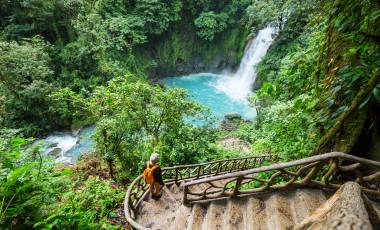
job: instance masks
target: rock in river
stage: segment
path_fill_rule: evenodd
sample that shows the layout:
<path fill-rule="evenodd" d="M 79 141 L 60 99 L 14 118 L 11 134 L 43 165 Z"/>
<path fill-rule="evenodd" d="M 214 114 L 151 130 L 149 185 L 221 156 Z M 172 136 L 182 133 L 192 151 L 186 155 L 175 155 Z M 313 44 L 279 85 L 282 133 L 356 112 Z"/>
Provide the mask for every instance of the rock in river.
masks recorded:
<path fill-rule="evenodd" d="M 61 154 L 63 150 L 61 150 L 63 149 L 58 147 L 51 150 L 51 151 L 46 154 L 56 157 L 54 158 L 58 158 Z"/>

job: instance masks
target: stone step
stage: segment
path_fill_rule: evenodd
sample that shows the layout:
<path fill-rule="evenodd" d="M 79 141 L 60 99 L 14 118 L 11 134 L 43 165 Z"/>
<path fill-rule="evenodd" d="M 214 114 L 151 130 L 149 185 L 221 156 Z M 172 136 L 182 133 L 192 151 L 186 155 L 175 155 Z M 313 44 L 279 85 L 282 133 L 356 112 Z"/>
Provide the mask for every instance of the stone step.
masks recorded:
<path fill-rule="evenodd" d="M 178 209 L 181 205 L 175 198 L 172 192 L 164 185 L 161 198 L 159 200 L 155 200 L 150 197 L 150 194 L 148 194 L 147 198 L 140 204 L 138 212 L 139 214 L 137 220 L 140 223 L 145 223 L 144 226 L 148 228 L 157 229 L 168 229 L 169 225 L 168 224 L 174 221 L 177 218 L 175 216 Z"/>
<path fill-rule="evenodd" d="M 217 180 L 212 182 L 214 185 L 223 187 L 225 183 L 225 180 Z"/>
<path fill-rule="evenodd" d="M 222 201 L 215 201 L 209 204 L 205 218 L 205 220 L 202 226 L 202 230 L 213 229 L 218 230 L 223 229 L 224 219 L 226 201 L 224 200 L 220 200 Z"/>
<path fill-rule="evenodd" d="M 166 186 L 164 186 L 162 190 L 162 196 L 160 200 L 162 199 L 166 202 L 172 203 L 178 205 L 180 205 L 181 204 L 180 199 L 181 199 L 180 196 L 182 194 L 178 193 L 173 193 L 173 189 L 170 189 Z"/>
<path fill-rule="evenodd" d="M 167 213 L 162 211 L 163 210 L 154 205 L 148 202 L 144 201 L 143 200 L 139 207 L 139 213 L 138 220 L 137 218 L 138 223 L 145 223 L 143 224 L 146 228 L 157 229 L 162 229 L 162 225 L 166 224 L 165 223 L 165 222 L 161 220 L 166 219 Z"/>
<path fill-rule="evenodd" d="M 181 230 L 185 229 L 188 224 L 188 221 L 192 212 L 192 208 L 188 207 L 181 205 L 183 206 L 180 206 L 175 214 L 175 218 L 169 225 L 169 230 Z"/>
<path fill-rule="evenodd" d="M 297 224 L 301 222 L 306 218 L 311 215 L 313 211 L 314 211 L 319 207 L 326 201 L 326 197 L 323 193 L 323 192 L 319 190 L 303 189 L 298 189 L 294 192 L 292 192 L 293 196 L 291 200 L 292 202 L 292 207 L 293 211 L 294 221 Z"/>
<path fill-rule="evenodd" d="M 180 186 L 177 186 L 176 184 L 172 184 L 174 185 L 171 185 L 169 189 L 170 189 L 170 191 L 174 194 L 172 195 L 178 196 L 182 196 L 183 188 L 180 184 Z"/>
<path fill-rule="evenodd" d="M 244 214 L 246 210 L 246 205 L 245 203 L 246 199 L 233 198 L 233 199 L 227 201 L 227 205 L 225 215 L 224 225 L 226 230 L 234 230 L 245 229 L 244 217 L 245 215 Z"/>
<path fill-rule="evenodd" d="M 170 190 L 165 187 L 163 189 L 161 198 L 158 200 L 152 199 L 149 194 L 149 198 L 146 201 L 160 209 L 167 210 L 176 211 L 177 207 L 181 204 L 177 202 L 177 201 L 173 196 Z"/>
<path fill-rule="evenodd" d="M 266 203 L 266 212 L 268 229 L 277 230 L 285 229 L 290 228 L 293 224 L 293 216 L 291 207 L 290 202 L 291 196 L 287 195 L 284 193 L 272 193 Z"/>
<path fill-rule="evenodd" d="M 199 192 L 203 192 L 207 187 L 208 189 L 208 185 L 203 183 L 201 184 L 199 184 L 195 186 L 194 186 L 190 188 L 194 190 L 192 191 Z"/>
<path fill-rule="evenodd" d="M 181 186 L 182 185 L 178 186 L 175 184 L 174 184 L 170 187 L 170 191 L 171 191 L 173 196 L 176 200 L 178 203 L 182 204 L 183 194 L 183 187 Z"/>
<path fill-rule="evenodd" d="M 239 229 L 256 230 L 267 230 L 288 229 L 294 226 L 310 215 L 326 201 L 326 196 L 322 191 L 313 189 L 299 189 L 289 192 L 279 192 L 264 194 L 260 196 L 251 196 L 240 198 L 236 198 L 213 201 L 207 204 L 195 204 L 191 207 L 187 207 L 181 204 L 182 194 L 183 190 L 180 186 L 172 185 L 163 189 L 163 194 L 160 200 L 156 201 L 149 198 L 142 202 L 138 209 L 137 222 L 148 228 L 165 230 L 164 229 L 174 230 L 191 229 L 208 230 L 208 229 L 235 230 Z M 375 213 L 380 215 L 380 207 L 375 203 L 373 209 Z M 200 186 L 195 189 L 204 189 L 204 186 Z"/>
<path fill-rule="evenodd" d="M 186 227 L 187 230 L 201 230 L 202 228 L 203 222 L 206 215 L 206 209 L 199 204 L 194 204 L 192 210 L 191 214 L 188 221 L 186 222 L 188 223 Z"/>
<path fill-rule="evenodd" d="M 248 198 L 247 199 L 246 207 L 245 220 L 245 225 L 247 230 L 268 230 L 267 221 L 266 204 L 264 199 L 262 198 L 250 197 Z"/>

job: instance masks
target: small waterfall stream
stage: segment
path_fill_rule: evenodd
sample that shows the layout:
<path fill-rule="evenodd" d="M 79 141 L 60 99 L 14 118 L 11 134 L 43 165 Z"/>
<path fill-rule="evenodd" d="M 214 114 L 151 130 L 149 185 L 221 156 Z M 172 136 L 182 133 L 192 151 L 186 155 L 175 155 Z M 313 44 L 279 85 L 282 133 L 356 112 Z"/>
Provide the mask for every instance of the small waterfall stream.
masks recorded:
<path fill-rule="evenodd" d="M 70 131 L 66 131 L 54 132 L 43 139 L 37 141 L 34 143 L 40 145 L 44 151 L 45 155 L 51 155 L 55 157 L 55 162 L 59 163 L 68 164 L 74 164 L 80 155 L 84 153 L 88 153 L 92 151 L 94 144 L 92 138 L 94 132 L 95 126 L 91 125 L 83 128 L 76 132 Z"/>
<path fill-rule="evenodd" d="M 80 137 L 72 135 L 72 133 L 67 131 L 68 132 L 57 132 L 48 136 L 45 140 L 48 145 L 48 147 L 46 151 L 45 150 L 45 154 L 50 155 L 54 155 L 56 158 L 56 162 L 67 163 L 65 164 L 72 163 L 73 160 L 72 157 L 66 155 L 66 153 L 76 145 Z"/>
<path fill-rule="evenodd" d="M 275 29 L 269 26 L 257 32 L 259 33 L 254 40 L 249 43 L 246 49 L 238 69 L 235 73 L 223 76 L 219 80 L 215 82 L 214 87 L 220 91 L 223 92 L 231 98 L 235 100 L 246 100 L 247 96 L 251 93 L 253 85 L 256 79 L 257 74 L 256 73 L 255 65 L 259 63 L 266 53 L 273 41 L 272 37 L 275 33 Z"/>

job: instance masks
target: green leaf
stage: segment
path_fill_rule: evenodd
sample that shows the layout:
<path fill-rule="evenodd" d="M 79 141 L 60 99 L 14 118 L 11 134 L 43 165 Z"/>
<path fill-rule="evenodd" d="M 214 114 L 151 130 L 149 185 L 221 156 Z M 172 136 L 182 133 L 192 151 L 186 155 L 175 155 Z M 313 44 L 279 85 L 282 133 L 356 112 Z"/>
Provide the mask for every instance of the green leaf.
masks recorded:
<path fill-rule="evenodd" d="M 61 173 L 60 175 L 65 176 L 71 175 L 73 172 L 73 170 L 69 169 L 64 169 Z"/>
<path fill-rule="evenodd" d="M 361 104 L 360 103 L 359 109 L 361 109 L 368 104 L 369 101 L 371 97 L 371 94 L 369 94 Z"/>
<path fill-rule="evenodd" d="M 14 184 L 17 180 L 22 179 L 24 175 L 32 169 L 35 164 L 32 162 L 16 169 L 10 173 L 8 175 L 7 179 L 7 183 L 12 184 Z"/>
<path fill-rule="evenodd" d="M 379 85 L 375 87 L 373 91 L 373 95 L 376 101 L 376 102 L 380 103 L 380 83 Z"/>

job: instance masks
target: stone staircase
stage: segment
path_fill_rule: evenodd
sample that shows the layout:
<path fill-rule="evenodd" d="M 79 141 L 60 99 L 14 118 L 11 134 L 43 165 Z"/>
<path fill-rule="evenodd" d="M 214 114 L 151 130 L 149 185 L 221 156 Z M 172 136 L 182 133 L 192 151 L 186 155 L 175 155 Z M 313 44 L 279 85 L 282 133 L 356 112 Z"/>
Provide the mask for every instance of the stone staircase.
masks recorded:
<path fill-rule="evenodd" d="M 328 194 L 325 194 L 322 190 L 316 189 L 299 188 L 292 191 L 274 192 L 266 194 L 236 198 L 219 200 L 206 203 L 197 203 L 190 207 L 185 206 L 181 202 L 182 193 L 181 187 L 174 184 L 168 187 L 164 186 L 162 198 L 157 201 L 149 198 L 149 196 L 141 202 L 138 209 L 137 222 L 146 228 L 160 230 L 180 230 L 184 229 L 189 230 L 206 230 L 213 229 L 234 230 L 245 229 L 249 230 L 284 229 L 292 229 L 301 223 L 310 216 L 327 201 Z M 376 215 L 378 221 L 380 214 L 380 203 L 371 201 L 371 210 L 376 211 L 371 215 Z M 380 226 L 374 226 L 374 229 L 380 229 Z"/>
<path fill-rule="evenodd" d="M 148 191 L 148 187 L 141 176 L 137 177 L 128 188 L 124 204 L 126 217 L 133 228 L 143 230 L 150 229 L 173 230 L 180 229 L 195 230 L 221 229 L 225 230 L 240 229 L 254 230 L 259 229 L 297 229 L 301 230 L 322 229 L 380 229 L 380 201 L 380 188 L 378 183 L 380 176 L 380 162 L 371 161 L 342 153 L 330 153 L 291 162 L 275 164 L 241 171 L 219 174 L 223 169 L 232 171 L 237 167 L 246 166 L 247 160 L 239 160 L 215 162 L 197 165 L 178 166 L 164 169 L 167 185 L 164 186 L 161 199 L 157 201 L 150 198 Z M 260 177 L 262 172 L 272 172 L 270 178 Z M 357 171 L 362 166 L 368 167 L 363 171 Z M 261 181 L 252 187 L 252 181 Z M 230 168 L 224 169 L 224 164 Z"/>
<path fill-rule="evenodd" d="M 195 204 L 191 207 L 184 206 L 181 202 L 182 194 L 181 187 L 174 185 L 168 187 L 164 187 L 163 194 L 160 200 L 156 201 L 147 197 L 139 206 L 137 218 L 137 222 L 147 228 L 164 230 L 169 229 L 173 230 L 178 229 L 224 229 L 228 230 L 239 229 L 247 229 L 251 230 L 266 229 L 286 229 L 295 224 L 299 223 L 303 220 L 322 204 L 326 201 L 326 196 L 321 190 L 313 189 L 299 189 L 289 192 L 279 192 L 258 196 L 252 196 L 214 201 L 203 204 Z"/>

